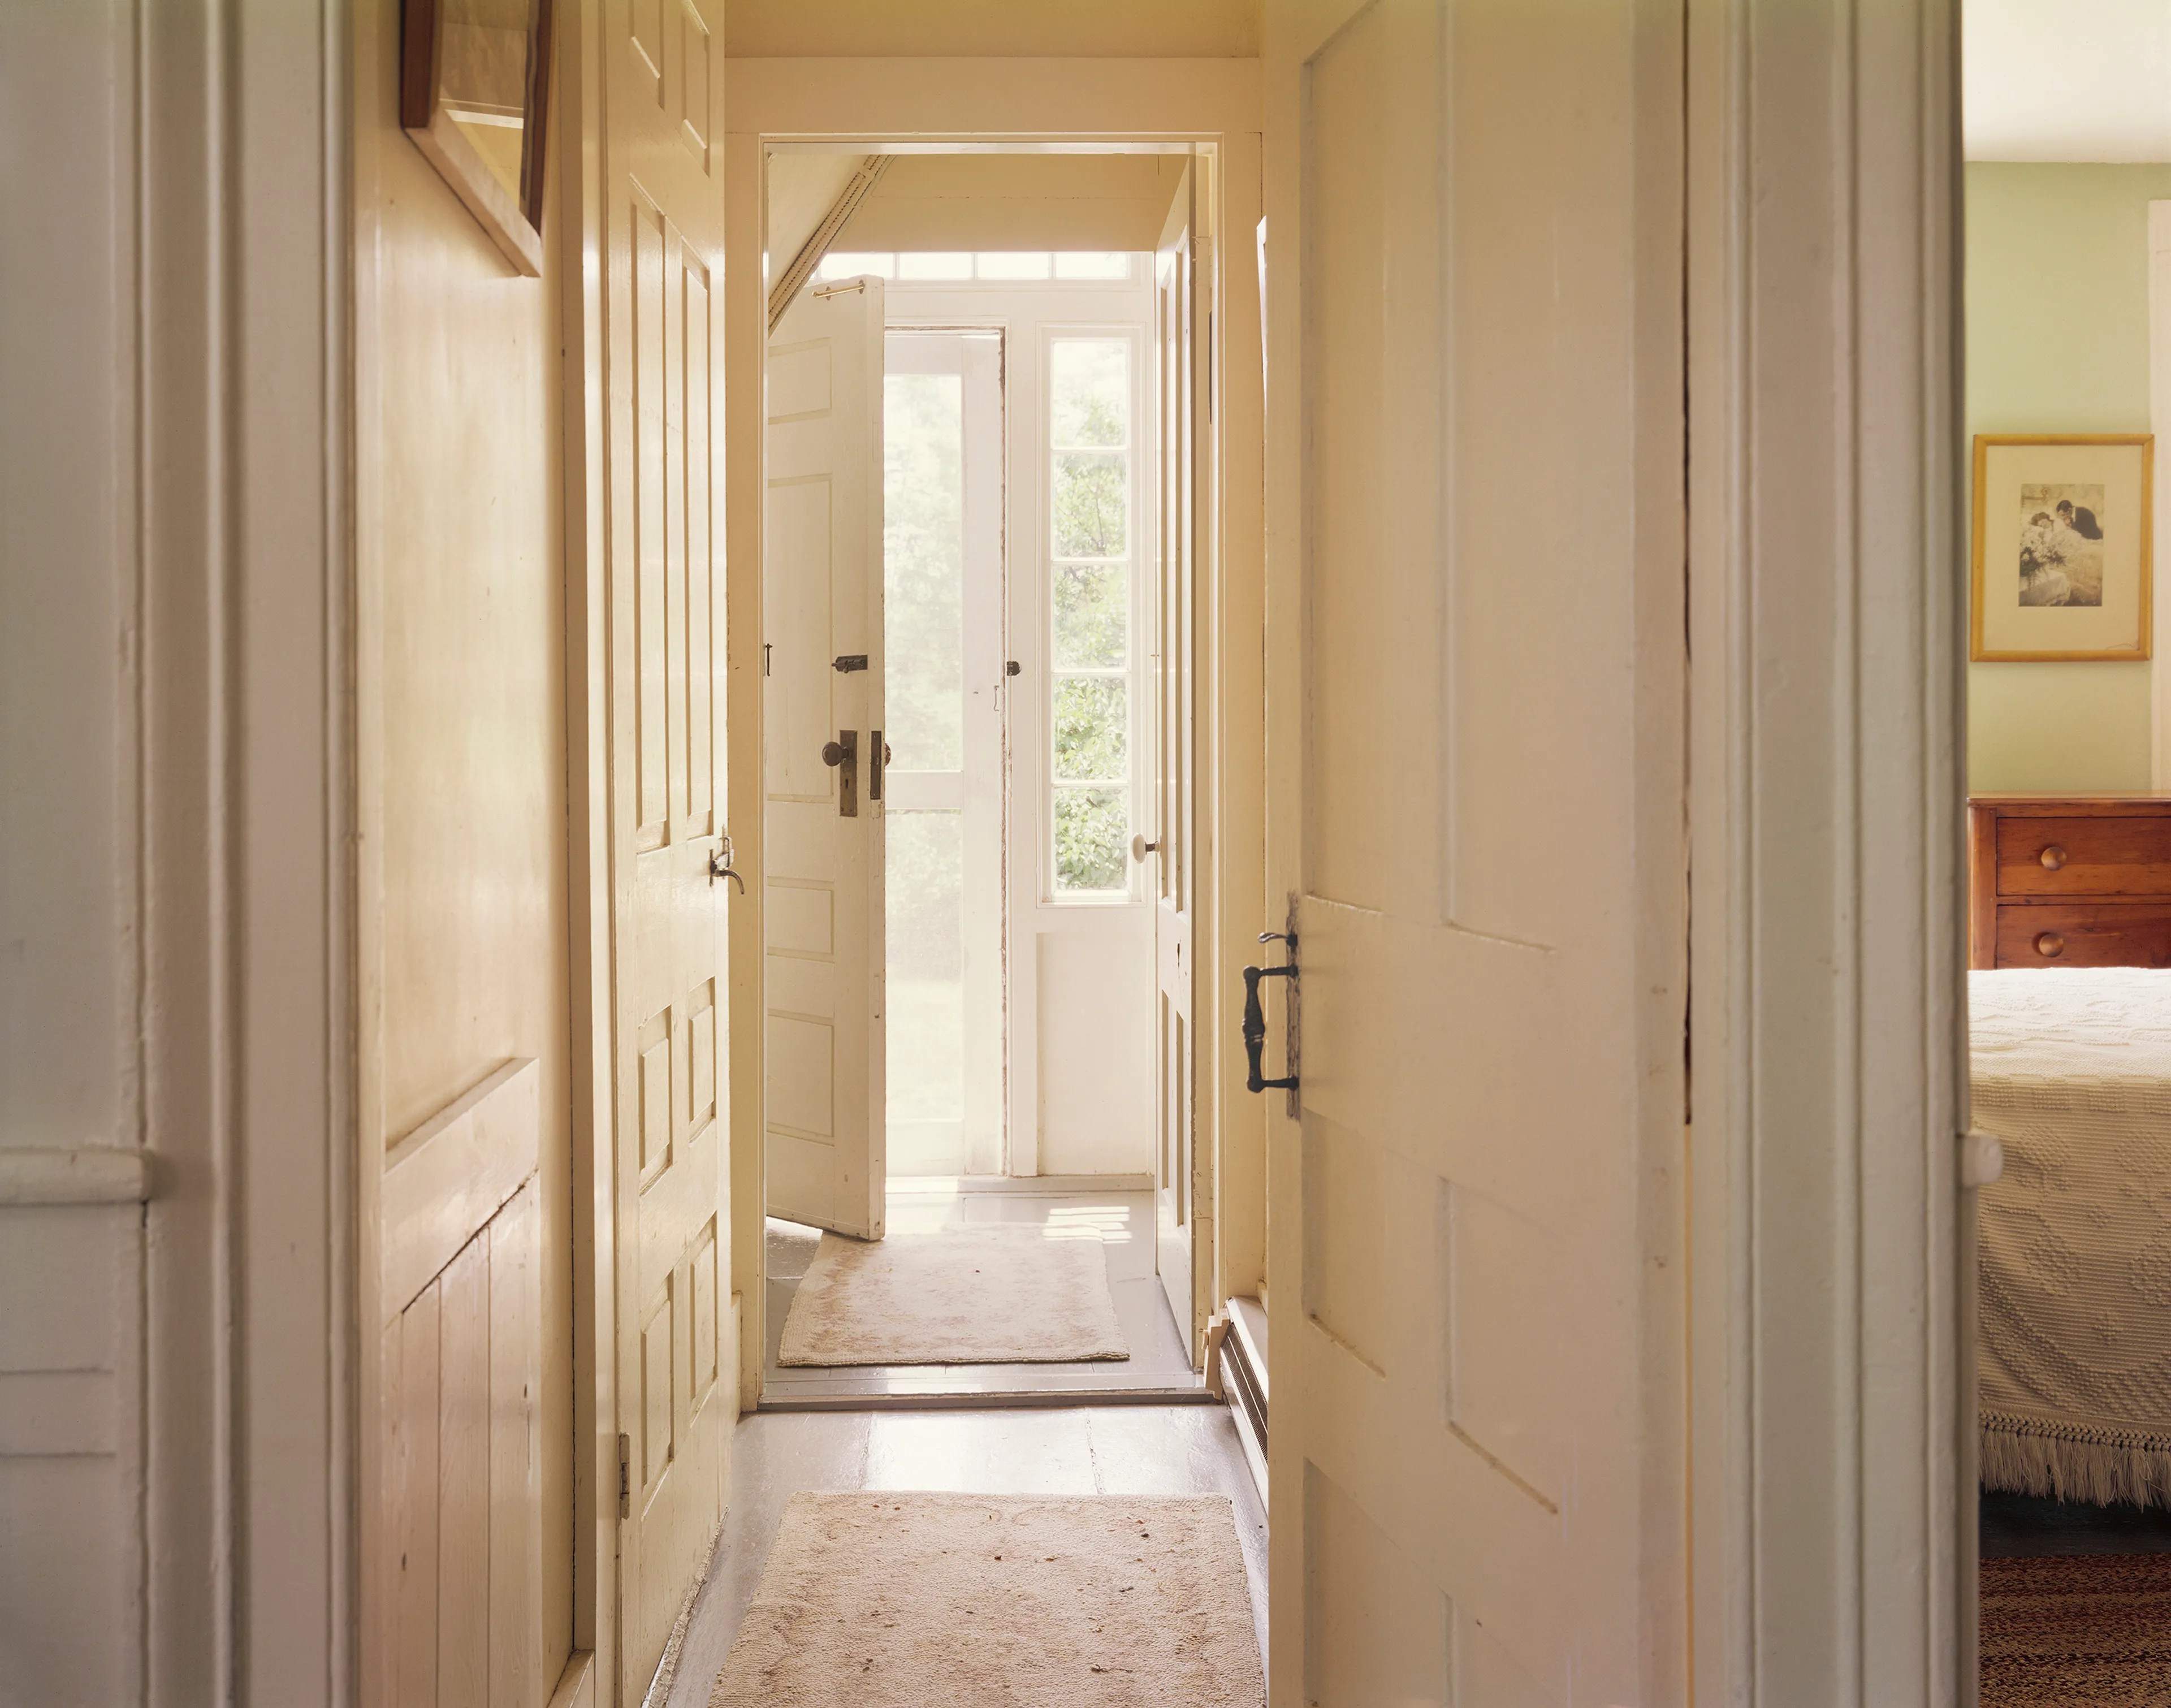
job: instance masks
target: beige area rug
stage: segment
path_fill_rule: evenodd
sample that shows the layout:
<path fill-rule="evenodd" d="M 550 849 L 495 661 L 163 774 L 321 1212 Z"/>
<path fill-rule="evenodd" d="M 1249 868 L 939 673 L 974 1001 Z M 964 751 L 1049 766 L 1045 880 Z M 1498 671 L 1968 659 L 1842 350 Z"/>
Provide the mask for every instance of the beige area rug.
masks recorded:
<path fill-rule="evenodd" d="M 946 1494 L 800 1493 L 789 1502 L 757 1591 L 710 1696 L 710 1708 L 957 1708 L 987 1703 L 1051 1708 L 1230 1708 L 1264 1702 L 1261 1664 L 1231 1506 L 1225 1497 L 991 1497 Z"/>
<path fill-rule="evenodd" d="M 1126 1359 L 1130 1352 L 1118 1324 L 1103 1246 L 1098 1237 L 1048 1237 L 1040 1228 L 998 1225 L 948 1229 L 866 1242 L 826 1233 L 793 1298 L 780 1339 L 780 1363 L 788 1366 L 847 1366 L 924 1363 L 1034 1363 Z"/>
<path fill-rule="evenodd" d="M 2120 1705 L 2120 1708 L 2171 1708 L 2171 1554 L 1986 1558 L 1981 1562 L 1981 1702 L 1984 1708 L 2082 1708 L 2082 1705 Z"/>

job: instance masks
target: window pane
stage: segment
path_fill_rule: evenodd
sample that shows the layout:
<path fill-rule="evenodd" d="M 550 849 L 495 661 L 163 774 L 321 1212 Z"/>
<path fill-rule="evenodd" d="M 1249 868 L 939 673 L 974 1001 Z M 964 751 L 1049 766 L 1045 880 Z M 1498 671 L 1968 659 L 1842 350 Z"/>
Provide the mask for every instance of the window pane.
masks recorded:
<path fill-rule="evenodd" d="M 898 278 L 903 281 L 950 281 L 969 280 L 973 276 L 973 258 L 970 253 L 902 253 L 898 259 Z"/>
<path fill-rule="evenodd" d="M 1054 774 L 1059 780 L 1121 781 L 1128 776 L 1127 681 L 1121 676 L 1057 677 L 1053 684 Z"/>
<path fill-rule="evenodd" d="M 1125 456 L 1122 453 L 1059 452 L 1054 457 L 1053 509 L 1054 554 L 1064 558 L 1117 558 L 1127 551 L 1128 481 Z"/>
<path fill-rule="evenodd" d="M 870 275 L 887 279 L 894 276 L 896 258 L 892 254 L 834 252 L 824 256 L 817 269 L 817 276 L 824 281 Z"/>
<path fill-rule="evenodd" d="M 1125 790 L 1108 788 L 1058 788 L 1054 802 L 1055 887 L 1060 891 L 1121 891 L 1126 890 L 1128 826 Z"/>
<path fill-rule="evenodd" d="M 1129 278 L 1131 257 L 1126 253 L 1072 252 L 1055 254 L 1055 277 L 1065 280 L 1124 280 Z"/>
<path fill-rule="evenodd" d="M 964 1024 L 962 893 L 962 814 L 955 811 L 893 811 L 886 816 L 886 908 L 887 1114 L 891 1122 L 962 1122 Z"/>
<path fill-rule="evenodd" d="M 991 252 L 980 254 L 977 259 L 977 275 L 982 280 L 1045 280 L 1050 276 L 1050 255 L 1045 252 Z"/>
<path fill-rule="evenodd" d="M 1057 668 L 1119 667 L 1126 664 L 1129 590 L 1128 564 L 1056 564 L 1053 572 L 1053 663 Z"/>
<path fill-rule="evenodd" d="M 962 378 L 957 375 L 892 374 L 884 381 L 884 543 L 886 691 L 889 739 L 896 768 L 909 770 L 953 770 L 962 768 L 963 518 L 962 468 Z"/>
<path fill-rule="evenodd" d="M 1129 345 L 1125 340 L 1067 339 L 1054 341 L 1051 347 L 1052 442 L 1058 447 L 1122 446 L 1128 442 Z"/>

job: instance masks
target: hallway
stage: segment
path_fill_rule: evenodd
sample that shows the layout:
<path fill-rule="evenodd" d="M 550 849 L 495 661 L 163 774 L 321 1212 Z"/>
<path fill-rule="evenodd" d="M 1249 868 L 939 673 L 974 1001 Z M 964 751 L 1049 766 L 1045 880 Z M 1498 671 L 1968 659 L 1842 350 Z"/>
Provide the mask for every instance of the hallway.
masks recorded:
<path fill-rule="evenodd" d="M 1271 1538 L 1272 1704 L 1967 1704 L 1978 1654 L 1974 1437 L 1963 1424 L 1981 1138 L 1969 1095 L 1959 815 L 1967 759 L 1969 432 L 2139 435 L 2171 367 L 2125 361 L 2126 404 L 1965 401 L 1986 329 L 1965 277 L 1960 3 L 1446 5 L 1439 0 L 1142 0 L 999 7 L 946 0 L 298 0 L 286 6 L 0 6 L 0 189 L 30 242 L 0 259 L 0 1708 L 643 1708 L 667 1647 L 683 1659 L 657 1697 L 699 1703 L 734 1639 L 826 1591 L 860 1632 L 937 1630 L 936 1708 L 1032 1699 L 957 1676 L 960 1640 L 1036 1667 L 1034 1627 L 868 1614 L 894 1587 L 973 1590 L 955 1513 L 1069 1503 L 1104 1531 L 1166 1497 L 1217 1546 L 1214 1630 L 1247 1664 Z M 1017 1549 L 1003 1566 L 1072 1624 L 1139 1622 L 1127 1569 L 1077 1577 L 1097 1543 Z M 2027 280 L 2101 281 L 2061 193 L 2013 226 Z M 891 335 L 899 396 L 946 426 L 919 502 L 887 453 Z M 2073 0 L 2019 59 L 2063 109 L 2099 104 L 2071 53 Z M 1034 1191 L 902 1191 L 885 1241 L 889 1165 L 1030 1175 Z M 2142 765 L 2145 663 L 2006 664 L 2014 682 L 2123 677 Z M 904 897 L 979 923 L 954 955 L 907 956 Z M 978 1289 L 893 1280 L 952 1241 L 986 1253 Z M 2137 329 L 2145 218 L 2171 177 L 2120 191 Z M 952 514 L 961 495 L 987 597 L 951 600 Z M 1203 1705 L 1152 1657 L 1092 1681 Z M 2042 313 L 2047 376 L 2107 320 Z M 1234 1422 L 1194 1374 L 1220 1325 Z M 759 1707 L 909 1699 L 854 1682 Z M 2139 548 L 2142 506 L 2072 500 Z M 865 1240 L 807 1254 L 769 1215 Z M 2077 752 L 2093 711 L 2025 722 Z"/>
<path fill-rule="evenodd" d="M 732 1442 L 732 1502 L 708 1576 L 694 1604 L 666 1692 L 651 1696 L 651 1708 L 706 1708 L 710 1689 L 759 1582 L 785 1503 L 794 1493 L 807 1490 L 935 1491 L 982 1494 L 1086 1495 L 1225 1495 L 1232 1504 L 1262 1658 L 1266 1645 L 1267 1519 L 1229 1413 L 1220 1407 L 1108 1405 L 1087 1409 L 748 1415 L 739 1422 Z"/>

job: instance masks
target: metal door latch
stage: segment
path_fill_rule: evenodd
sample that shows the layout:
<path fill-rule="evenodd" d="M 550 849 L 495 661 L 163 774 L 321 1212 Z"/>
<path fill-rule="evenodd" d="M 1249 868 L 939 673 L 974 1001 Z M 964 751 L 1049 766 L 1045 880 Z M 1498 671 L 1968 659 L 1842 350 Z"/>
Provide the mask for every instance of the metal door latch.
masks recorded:
<path fill-rule="evenodd" d="M 1262 1075 L 1262 1055 L 1266 1036 L 1265 1019 L 1259 993 L 1260 980 L 1268 977 L 1288 978 L 1292 993 L 1295 989 L 1299 972 L 1295 956 L 1297 940 L 1295 933 L 1265 932 L 1258 936 L 1262 944 L 1281 940 L 1286 944 L 1289 958 L 1284 965 L 1269 967 L 1247 966 L 1242 970 L 1246 988 L 1246 1001 L 1242 1020 L 1242 1036 L 1248 1058 L 1247 1090 L 1257 1095 L 1268 1089 L 1296 1090 L 1300 1082 L 1295 1074 L 1269 1079 Z"/>
<path fill-rule="evenodd" d="M 833 669 L 840 674 L 867 671 L 870 667 L 870 656 L 865 653 L 852 655 L 839 655 L 833 660 Z"/>
<path fill-rule="evenodd" d="M 746 888 L 742 876 L 734 870 L 734 845 L 728 833 L 720 833 L 720 847 L 709 854 L 707 868 L 710 883 L 712 887 L 718 879 L 726 879 L 738 885 L 740 892 L 744 895 Z"/>
<path fill-rule="evenodd" d="M 820 752 L 823 763 L 839 769 L 839 813 L 844 817 L 858 817 L 857 731 L 847 729 L 839 731 L 838 739 L 826 743 Z"/>

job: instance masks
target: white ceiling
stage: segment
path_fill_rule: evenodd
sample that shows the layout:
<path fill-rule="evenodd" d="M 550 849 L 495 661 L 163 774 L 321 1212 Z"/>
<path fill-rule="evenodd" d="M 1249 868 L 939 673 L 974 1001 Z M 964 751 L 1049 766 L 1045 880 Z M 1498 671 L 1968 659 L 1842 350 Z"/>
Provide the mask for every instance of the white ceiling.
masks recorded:
<path fill-rule="evenodd" d="M 1963 0 L 1964 139 L 1967 159 L 1988 161 L 2171 162 L 2171 0 Z"/>

